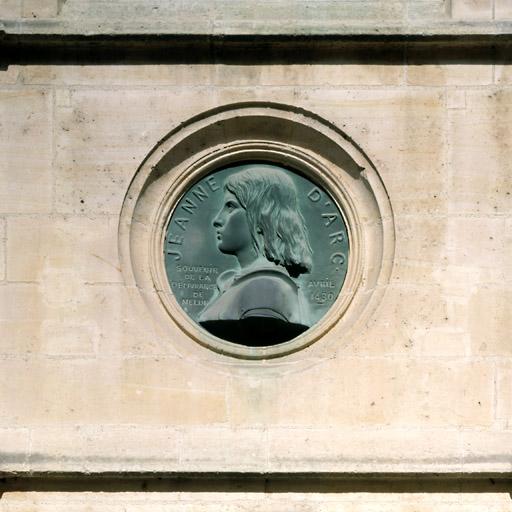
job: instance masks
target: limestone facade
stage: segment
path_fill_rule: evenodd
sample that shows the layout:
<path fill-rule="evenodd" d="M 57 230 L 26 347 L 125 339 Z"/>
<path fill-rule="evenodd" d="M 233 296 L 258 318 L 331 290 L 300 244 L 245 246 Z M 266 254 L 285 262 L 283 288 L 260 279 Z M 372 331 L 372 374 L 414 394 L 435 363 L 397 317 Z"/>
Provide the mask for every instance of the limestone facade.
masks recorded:
<path fill-rule="evenodd" d="M 216 510 L 479 511 L 512 511 L 509 480 L 512 473 L 512 199 L 512 10 L 508 0 L 371 0 L 363 8 L 352 2 L 264 2 L 257 10 L 253 2 L 179 2 L 7 0 L 0 4 L 0 46 L 5 49 L 0 75 L 0 469 L 7 479 L 0 505 L 7 512 Z M 308 347 L 283 357 L 253 361 L 222 355 L 200 345 L 171 320 L 157 322 L 145 297 L 155 292 L 127 279 L 123 216 L 134 179 L 157 143 L 190 119 L 228 104 L 279 104 L 306 111 L 337 128 L 373 166 L 385 190 L 390 209 L 393 245 L 386 253 L 387 278 L 373 283 L 366 293 L 378 293 L 378 303 L 347 332 L 341 321 Z M 67 492 L 92 475 L 155 477 L 233 473 L 243 483 L 239 493 L 195 483 L 194 492 L 142 493 Z M 244 484 L 243 475 L 279 475 L 291 482 L 295 473 L 338 479 L 325 491 L 282 488 L 270 494 L 264 486 Z M 471 477 L 479 482 L 491 475 L 500 485 L 478 489 L 465 479 L 458 492 L 445 482 Z M 70 474 L 77 478 L 52 492 L 31 484 Z M 392 488 L 403 475 L 418 477 L 397 493 Z M 431 474 L 442 474 L 437 483 L 422 491 L 421 482 Z M 360 490 L 347 475 L 370 479 Z M 377 474 L 388 479 L 379 489 L 371 481 Z M 279 33 L 276 23 L 288 15 L 290 21 Z M 148 50 L 137 42 L 137 34 L 147 37 Z M 17 488 L 13 476 L 26 480 Z"/>

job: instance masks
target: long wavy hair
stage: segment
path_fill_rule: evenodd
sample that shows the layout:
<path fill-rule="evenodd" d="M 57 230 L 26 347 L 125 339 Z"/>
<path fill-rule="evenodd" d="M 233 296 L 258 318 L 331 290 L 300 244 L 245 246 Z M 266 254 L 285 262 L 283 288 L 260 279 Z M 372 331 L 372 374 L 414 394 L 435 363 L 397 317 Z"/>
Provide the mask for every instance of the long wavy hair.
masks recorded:
<path fill-rule="evenodd" d="M 304 219 L 299 208 L 296 188 L 291 178 L 285 173 L 274 166 L 262 164 L 254 164 L 228 177 L 224 184 L 224 188 L 235 195 L 241 206 L 245 209 L 254 247 L 257 253 L 265 256 L 268 260 L 285 267 L 292 278 L 301 274 L 310 272 L 312 265 L 312 252 Z"/>

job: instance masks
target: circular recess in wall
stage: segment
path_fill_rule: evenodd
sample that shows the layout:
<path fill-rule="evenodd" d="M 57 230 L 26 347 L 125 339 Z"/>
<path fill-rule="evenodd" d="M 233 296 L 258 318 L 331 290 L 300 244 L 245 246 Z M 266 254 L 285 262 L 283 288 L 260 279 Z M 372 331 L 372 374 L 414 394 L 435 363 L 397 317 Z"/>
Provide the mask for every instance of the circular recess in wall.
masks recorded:
<path fill-rule="evenodd" d="M 137 287 L 153 315 L 163 327 L 177 327 L 184 337 L 217 352 L 240 358 L 257 359 L 274 358 L 295 352 L 325 337 L 334 326 L 343 323 L 345 333 L 376 303 L 379 285 L 388 281 L 394 249 L 394 234 L 391 210 L 386 192 L 376 170 L 360 150 L 335 127 L 311 113 L 284 105 L 252 103 L 229 105 L 197 116 L 173 131 L 155 147 L 140 167 L 130 186 L 123 205 L 119 234 L 121 259 L 126 283 Z"/>

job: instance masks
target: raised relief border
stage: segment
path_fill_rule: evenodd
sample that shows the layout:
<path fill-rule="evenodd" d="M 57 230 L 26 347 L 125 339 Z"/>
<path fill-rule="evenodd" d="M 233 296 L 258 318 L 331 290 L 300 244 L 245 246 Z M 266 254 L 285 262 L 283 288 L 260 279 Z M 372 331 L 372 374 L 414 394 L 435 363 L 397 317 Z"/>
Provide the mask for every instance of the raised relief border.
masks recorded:
<path fill-rule="evenodd" d="M 389 277 L 394 250 L 393 220 L 387 194 L 374 166 L 340 130 L 311 113 L 280 104 L 233 104 L 197 116 L 170 133 L 145 159 L 131 185 L 122 210 L 119 239 L 125 280 L 137 290 L 152 315 L 168 333 L 167 343 L 174 343 L 179 350 L 193 350 L 194 342 L 228 356 L 250 359 L 275 358 L 298 351 L 306 346 L 347 342 L 359 322 L 363 321 L 379 302 L 381 286 Z"/>

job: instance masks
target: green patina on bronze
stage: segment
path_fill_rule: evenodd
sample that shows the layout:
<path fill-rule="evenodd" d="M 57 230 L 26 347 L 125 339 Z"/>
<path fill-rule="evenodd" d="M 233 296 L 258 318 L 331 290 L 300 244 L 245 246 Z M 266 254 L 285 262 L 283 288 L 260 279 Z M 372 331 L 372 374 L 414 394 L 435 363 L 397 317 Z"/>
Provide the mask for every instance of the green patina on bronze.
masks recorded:
<path fill-rule="evenodd" d="M 171 289 L 181 307 L 197 323 L 220 338 L 243 345 L 258 346 L 274 345 L 290 340 L 316 324 L 333 304 L 339 294 L 346 276 L 349 253 L 349 243 L 343 215 L 330 195 L 318 184 L 297 172 L 269 163 L 247 163 L 218 170 L 206 176 L 187 191 L 175 207 L 167 227 L 164 250 L 165 266 Z"/>

